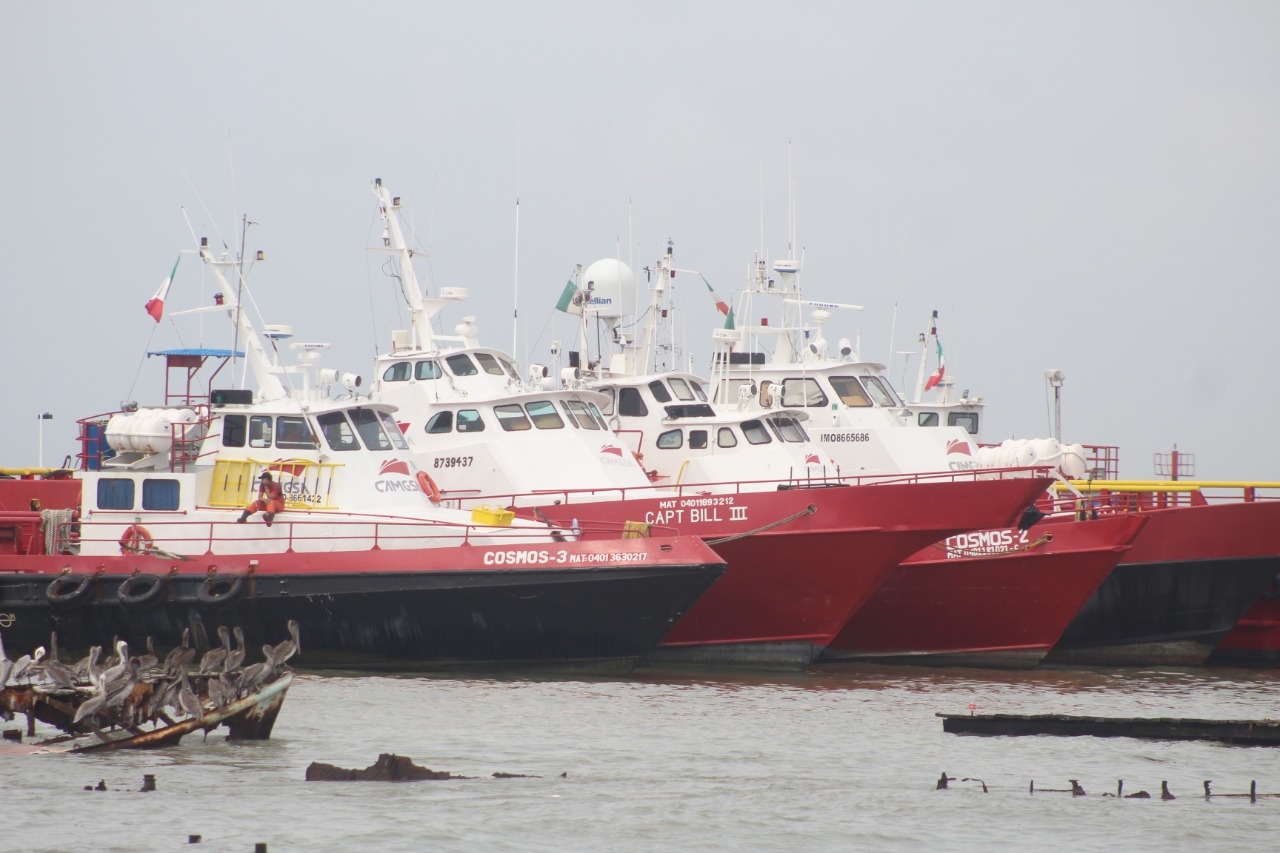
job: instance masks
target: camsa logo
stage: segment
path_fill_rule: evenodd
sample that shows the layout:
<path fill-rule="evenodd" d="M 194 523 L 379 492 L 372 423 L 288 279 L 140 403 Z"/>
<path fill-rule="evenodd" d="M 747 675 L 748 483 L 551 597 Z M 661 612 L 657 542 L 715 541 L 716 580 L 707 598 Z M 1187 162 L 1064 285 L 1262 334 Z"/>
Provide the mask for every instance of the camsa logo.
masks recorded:
<path fill-rule="evenodd" d="M 397 426 L 400 430 L 402 434 L 406 434 L 410 426 L 410 422 L 396 422 Z"/>
<path fill-rule="evenodd" d="M 410 472 L 406 461 L 397 459 L 385 460 L 380 467 L 379 476 L 384 476 L 390 474 L 401 474 L 408 476 Z"/>
<path fill-rule="evenodd" d="M 821 463 L 820 457 L 815 453 L 808 453 L 805 458 L 805 465 L 820 465 Z"/>
<path fill-rule="evenodd" d="M 600 453 L 611 455 L 621 458 L 623 455 L 622 449 L 617 446 L 609 444 L 601 446 Z"/>
<path fill-rule="evenodd" d="M 967 442 L 957 439 L 952 439 L 947 446 L 946 454 L 953 454 L 972 455 L 970 448 Z"/>

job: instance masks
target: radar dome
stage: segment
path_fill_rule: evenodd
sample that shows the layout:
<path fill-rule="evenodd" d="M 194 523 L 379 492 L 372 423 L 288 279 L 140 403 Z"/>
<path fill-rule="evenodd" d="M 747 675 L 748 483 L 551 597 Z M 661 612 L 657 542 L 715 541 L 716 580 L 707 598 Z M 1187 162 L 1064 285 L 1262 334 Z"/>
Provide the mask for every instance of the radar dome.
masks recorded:
<path fill-rule="evenodd" d="M 592 263 L 582 275 L 581 286 L 587 301 L 584 308 L 608 322 L 633 313 L 635 302 L 635 278 L 629 267 L 618 259 L 605 259 Z"/>

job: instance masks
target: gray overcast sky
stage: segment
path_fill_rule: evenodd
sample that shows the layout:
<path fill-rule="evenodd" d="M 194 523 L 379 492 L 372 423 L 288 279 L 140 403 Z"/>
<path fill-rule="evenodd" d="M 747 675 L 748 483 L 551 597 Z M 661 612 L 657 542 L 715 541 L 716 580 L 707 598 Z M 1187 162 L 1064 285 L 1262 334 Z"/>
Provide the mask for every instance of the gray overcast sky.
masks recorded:
<path fill-rule="evenodd" d="M 0 419 L 4 467 L 36 464 L 39 411 L 54 413 L 43 432 L 46 465 L 74 452 L 74 418 L 158 399 L 162 372 L 146 350 L 201 342 L 193 324 L 152 323 L 141 308 L 191 237 L 181 210 L 210 241 L 234 243 L 240 215 L 254 219 L 247 246 L 269 256 L 249 280 L 267 322 L 293 323 L 300 339 L 333 342 L 327 365 L 368 375 L 375 348 L 385 350 L 395 318 L 393 291 L 365 250 L 379 235 L 369 184 L 377 176 L 410 204 L 435 285 L 470 287 L 470 306 L 447 313 L 448 325 L 473 312 L 486 344 L 511 348 L 513 282 L 519 278 L 520 358 L 546 359 L 550 311 L 574 264 L 614 256 L 647 264 L 673 239 L 678 266 L 703 272 L 723 297 L 742 285 L 754 250 L 786 254 L 788 139 L 807 296 L 865 304 L 865 313 L 833 317 L 828 338 L 861 333 L 864 357 L 888 359 L 894 304 L 899 305 L 895 349 L 905 349 L 936 307 L 951 374 L 990 403 L 987 438 L 1044 436 L 1051 430 L 1044 371 L 1065 371 L 1063 439 L 1120 445 L 1125 476 L 1150 477 L 1153 451 L 1193 451 L 1200 478 L 1278 480 L 1274 354 L 1280 228 L 1280 4 L 1260 2 L 1025 2 L 333 3 L 13 2 L 0 3 L 2 317 L 0 359 L 11 381 Z M 696 278 L 679 278 L 679 297 L 696 366 L 704 373 L 716 312 Z M 207 300 L 211 288 L 197 261 L 187 258 L 168 297 L 171 312 Z"/>

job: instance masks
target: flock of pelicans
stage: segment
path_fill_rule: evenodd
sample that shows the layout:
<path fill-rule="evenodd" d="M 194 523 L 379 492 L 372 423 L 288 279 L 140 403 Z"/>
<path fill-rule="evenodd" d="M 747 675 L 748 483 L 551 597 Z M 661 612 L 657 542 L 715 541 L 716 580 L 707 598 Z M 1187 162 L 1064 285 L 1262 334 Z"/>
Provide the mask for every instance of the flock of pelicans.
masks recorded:
<path fill-rule="evenodd" d="M 221 645 L 205 652 L 195 664 L 196 650 L 189 645 L 190 631 L 184 628 L 181 644 L 159 660 L 149 636 L 146 654 L 132 656 L 126 641 L 116 640 L 114 653 L 101 662 L 102 646 L 93 646 L 84 658 L 69 666 L 58 659 L 56 632 L 51 637 L 51 654 L 42 646 L 15 660 L 8 659 L 0 636 L 0 691 L 17 690 L 65 703 L 72 708 L 70 726 L 76 731 L 99 730 L 107 725 L 131 729 L 148 722 L 173 725 L 173 714 L 198 719 L 241 698 L 254 694 L 287 670 L 286 662 L 301 651 L 297 621 L 288 621 L 290 638 L 276 645 L 263 644 L 263 661 L 245 665 L 246 651 L 242 628 L 218 627 Z"/>

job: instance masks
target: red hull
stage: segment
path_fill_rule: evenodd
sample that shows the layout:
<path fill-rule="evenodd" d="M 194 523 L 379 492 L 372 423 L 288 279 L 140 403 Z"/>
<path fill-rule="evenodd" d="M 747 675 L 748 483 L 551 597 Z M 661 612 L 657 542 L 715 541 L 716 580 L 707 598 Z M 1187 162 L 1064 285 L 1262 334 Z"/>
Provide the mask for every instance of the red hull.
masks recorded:
<path fill-rule="evenodd" d="M 1256 666 L 1280 666 L 1280 575 L 1278 575 L 1220 644 L 1210 657 L 1210 663 L 1229 665 Z"/>
<path fill-rule="evenodd" d="M 1134 516 L 1053 526 L 1051 541 L 1039 542 L 1049 532 L 1037 526 L 1024 534 L 1015 529 L 960 535 L 916 553 L 899 566 L 834 639 L 821 659 L 1024 668 L 1034 666 L 1048 653 L 1078 611 L 1117 564 L 1144 525 L 1146 519 Z"/>
<path fill-rule="evenodd" d="M 1262 501 L 1189 506 L 1141 512 L 1149 521 L 1121 562 L 1075 617 L 1047 659 L 1053 662 L 1095 665 L 1197 665 L 1203 663 L 1257 599 L 1280 567 L 1280 502 Z"/>
<path fill-rule="evenodd" d="M 730 565 L 725 574 L 669 632 L 649 661 L 655 664 L 695 664 L 803 667 L 814 659 L 906 556 L 957 531 L 1011 524 L 1045 487 L 1043 478 L 969 481 L 922 480 L 918 482 L 837 488 L 739 493 L 721 507 L 697 507 L 697 502 L 725 498 L 692 496 L 669 502 L 646 498 L 543 506 L 541 511 L 554 522 L 567 525 L 574 516 L 594 523 L 644 519 L 703 536 Z M 799 517 L 768 530 L 759 528 L 799 513 Z"/>

